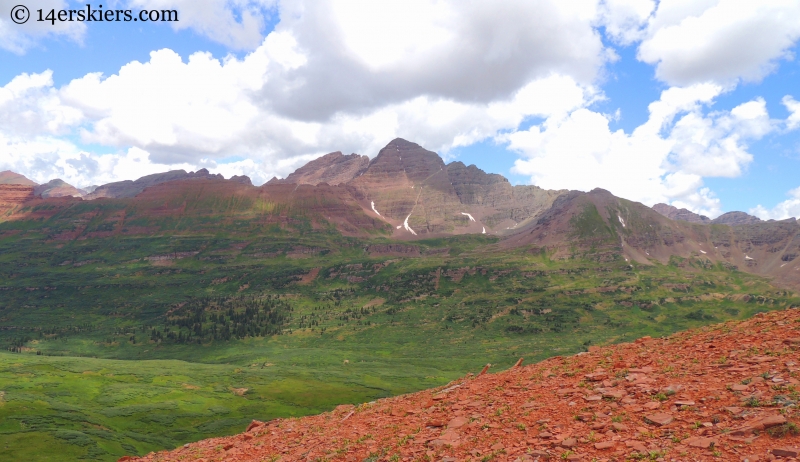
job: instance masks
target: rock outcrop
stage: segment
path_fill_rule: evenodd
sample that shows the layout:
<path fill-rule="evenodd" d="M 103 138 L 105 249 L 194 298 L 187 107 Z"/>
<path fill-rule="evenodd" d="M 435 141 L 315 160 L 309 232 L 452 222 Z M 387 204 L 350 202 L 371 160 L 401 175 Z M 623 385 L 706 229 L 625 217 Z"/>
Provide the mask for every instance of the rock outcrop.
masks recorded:
<path fill-rule="evenodd" d="M 243 175 L 235 175 L 228 179 L 228 181 L 232 182 L 246 185 L 251 186 L 253 185 L 251 180 L 249 176 Z"/>
<path fill-rule="evenodd" d="M 800 340 L 794 327 L 800 320 L 800 309 L 758 314 L 748 321 L 727 323 L 656 339 L 645 337 L 630 343 L 588 348 L 589 352 L 567 357 L 558 356 L 529 366 L 517 365 L 497 373 L 470 374 L 439 388 L 361 404 L 344 404 L 327 413 L 314 416 L 251 422 L 240 435 L 210 439 L 138 458 L 128 457 L 119 460 L 157 461 L 222 460 L 233 462 L 272 460 L 279 455 L 282 460 L 415 460 L 422 458 L 440 461 L 481 460 L 533 461 L 648 460 L 721 460 L 768 461 L 780 457 L 798 457 L 800 444 L 794 389 L 800 386 Z"/>

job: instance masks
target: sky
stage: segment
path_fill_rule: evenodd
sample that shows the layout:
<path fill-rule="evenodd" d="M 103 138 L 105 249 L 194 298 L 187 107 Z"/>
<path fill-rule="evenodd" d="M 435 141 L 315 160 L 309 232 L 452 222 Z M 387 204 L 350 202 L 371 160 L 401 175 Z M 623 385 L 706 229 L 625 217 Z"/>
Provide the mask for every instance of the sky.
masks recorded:
<path fill-rule="evenodd" d="M 206 168 L 226 176 L 247 174 L 256 184 L 287 175 L 308 161 L 333 150 L 374 156 L 390 141 L 399 136 L 439 153 L 447 162 L 461 161 L 507 177 L 514 184 L 533 184 L 550 189 L 604 190 L 650 206 L 662 202 L 712 217 L 738 209 L 769 220 L 800 216 L 800 3 L 796 0 L 541 0 L 401 0 L 117 0 L 90 3 L 61 0 L 0 0 L 0 170 L 13 170 L 41 183 L 57 177 L 81 188 L 169 170 Z M 178 22 L 38 21 L 39 12 L 98 9 L 107 10 L 178 11 Z M 28 6 L 30 19 L 22 25 L 11 22 L 15 5 Z"/>

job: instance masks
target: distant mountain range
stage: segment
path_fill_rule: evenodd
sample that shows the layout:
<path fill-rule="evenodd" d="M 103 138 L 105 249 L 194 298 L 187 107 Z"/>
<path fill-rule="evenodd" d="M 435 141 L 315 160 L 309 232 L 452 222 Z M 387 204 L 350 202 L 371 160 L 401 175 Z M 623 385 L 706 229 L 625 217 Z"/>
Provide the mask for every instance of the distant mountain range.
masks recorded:
<path fill-rule="evenodd" d="M 114 234 L 145 234 L 163 231 L 167 219 L 196 218 L 195 232 L 227 226 L 241 226 L 243 218 L 255 226 L 274 225 L 290 228 L 303 221 L 312 229 L 335 229 L 344 235 L 367 237 L 380 235 L 403 241 L 463 234 L 486 234 L 500 237 L 499 247 L 549 253 L 555 258 L 584 257 L 598 259 L 623 258 L 645 264 L 681 258 L 736 266 L 746 271 L 772 277 L 779 284 L 800 288 L 800 227 L 795 219 L 763 221 L 743 212 L 730 212 L 713 219 L 661 203 L 653 207 L 616 197 L 601 188 L 588 192 L 543 189 L 536 186 L 512 186 L 506 178 L 457 161 L 447 164 L 435 153 L 403 139 L 394 139 L 371 160 L 366 156 L 333 152 L 308 163 L 284 179 L 275 178 L 256 188 L 246 176 L 227 179 L 203 169 L 197 172 L 173 171 L 100 186 L 90 191 L 81 191 L 57 179 L 39 186 L 22 176 L 9 171 L 0 173 L 0 220 L 71 220 L 61 233 L 50 234 L 53 239 L 83 239 Z M 50 221 L 47 229 L 60 229 Z M 67 211 L 80 212 L 78 219 Z"/>
<path fill-rule="evenodd" d="M 679 209 L 673 206 L 664 203 L 660 203 L 653 206 L 654 210 L 663 215 L 674 220 L 679 220 L 693 223 L 737 225 L 758 223 L 763 221 L 757 217 L 748 214 L 744 212 L 736 211 L 728 212 L 720 216 L 713 220 L 703 215 L 699 215 L 684 208 Z"/>

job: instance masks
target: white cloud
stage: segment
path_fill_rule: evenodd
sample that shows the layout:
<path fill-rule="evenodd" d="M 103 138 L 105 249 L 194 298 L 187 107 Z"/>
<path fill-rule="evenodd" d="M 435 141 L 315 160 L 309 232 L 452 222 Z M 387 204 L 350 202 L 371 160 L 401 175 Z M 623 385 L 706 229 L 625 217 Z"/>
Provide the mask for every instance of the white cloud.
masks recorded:
<path fill-rule="evenodd" d="M 152 52 L 148 62 L 130 62 L 113 75 L 89 74 L 60 88 L 53 87 L 52 74 L 20 76 L 0 92 L 10 103 L 0 106 L 0 131 L 14 147 L 25 144 L 18 136 L 24 134 L 27 140 L 68 136 L 51 162 L 65 156 L 99 182 L 116 177 L 113 169 L 103 163 L 124 163 L 134 148 L 148 153 L 147 162 L 140 159 L 136 165 L 194 165 L 247 174 L 262 179 L 275 172 L 285 176 L 299 161 L 336 149 L 374 155 L 391 137 L 402 136 L 444 151 L 493 136 L 498 130 L 514 129 L 526 116 L 564 114 L 588 103 L 598 92 L 590 86 L 607 56 L 593 22 L 598 12 L 595 0 L 536 2 L 514 0 L 497 4 L 475 1 L 410 2 L 393 0 L 377 5 L 372 2 L 286 0 L 279 5 L 281 22 L 262 42 L 260 17 L 275 3 L 270 0 L 206 0 L 200 1 L 124 0 L 120 3 L 148 9 L 176 8 L 182 19 L 172 27 L 188 28 L 233 47 L 257 47 L 244 57 L 217 59 L 203 52 L 183 58 L 168 48 Z M 76 141 L 127 153 L 99 155 L 81 152 Z M 65 167 L 41 170 L 82 181 L 82 176 Z M 214 163 L 230 157 L 245 158 L 252 162 Z M 31 174 L 29 164 L 20 172 Z M 130 169 L 130 177 L 141 169 Z"/>
<path fill-rule="evenodd" d="M 782 99 L 782 102 L 786 108 L 790 111 L 790 115 L 787 119 L 786 124 L 787 129 L 792 130 L 800 127 L 800 103 L 790 96 L 788 95 Z"/>
<path fill-rule="evenodd" d="M 81 121 L 83 117 L 81 111 L 63 104 L 58 97 L 58 93 L 53 87 L 52 72 L 48 70 L 38 74 L 22 74 L 17 76 L 4 86 L 0 88 L 0 132 L 12 133 L 18 136 L 25 135 L 37 135 L 43 133 L 52 134 L 63 133 L 67 130 Z"/>
<path fill-rule="evenodd" d="M 784 201 L 778 204 L 773 209 L 768 209 L 759 204 L 759 205 L 754 208 L 750 209 L 749 213 L 765 220 L 770 219 L 782 220 L 793 217 L 800 217 L 800 186 L 788 192 L 790 199 Z"/>
<path fill-rule="evenodd" d="M 86 152 L 70 142 L 50 136 L 42 136 L 31 138 L 12 138 L 0 133 L 0 170 L 11 170 L 22 174 L 39 183 L 44 183 L 57 177 L 73 185 L 80 187 L 129 179 L 135 179 L 145 175 L 177 169 L 196 170 L 196 164 L 191 163 L 175 164 L 162 164 L 151 161 L 147 152 L 135 147 L 128 149 L 127 152 L 99 155 Z"/>
<path fill-rule="evenodd" d="M 730 111 L 713 113 L 709 116 L 705 116 L 698 110 L 693 111 L 683 117 L 672 127 L 669 138 L 674 142 L 671 152 L 670 161 L 679 167 L 683 172 L 712 177 L 737 177 L 741 175 L 743 167 L 749 164 L 753 158 L 746 150 L 745 139 L 759 139 L 771 131 L 774 127 L 767 114 L 765 101 L 761 98 L 741 104 Z"/>
<path fill-rule="evenodd" d="M 607 0 L 601 5 L 600 14 L 600 18 L 601 24 L 605 26 L 607 35 L 617 42 L 623 45 L 628 45 L 639 40 L 643 37 L 644 32 L 643 28 L 654 9 L 656 5 L 654 0 Z"/>
<path fill-rule="evenodd" d="M 663 92 L 660 99 L 649 106 L 650 114 L 649 120 L 628 134 L 620 130 L 612 132 L 609 128 L 609 116 L 584 108 L 573 111 L 564 119 L 549 119 L 539 126 L 498 137 L 524 156 L 515 163 L 514 172 L 531 176 L 532 183 L 551 189 L 564 188 L 584 190 L 600 187 L 607 189 L 616 195 L 651 205 L 658 202 L 666 202 L 711 216 L 721 214 L 721 203 L 708 188 L 703 187 L 703 177 L 736 177 L 753 159 L 747 151 L 746 139 L 759 139 L 776 126 L 769 120 L 764 101 L 759 99 L 744 103 L 731 110 L 704 113 L 703 108 L 722 92 L 721 86 L 702 84 L 684 88 L 672 88 Z"/>
<path fill-rule="evenodd" d="M 276 6 L 277 0 L 127 0 L 128 6 L 138 9 L 157 10 L 177 10 L 179 17 L 179 21 L 169 23 L 174 30 L 191 29 L 196 32 L 233 49 L 252 50 L 262 43 L 265 24 L 265 18 L 271 14 L 271 10 Z"/>
<path fill-rule="evenodd" d="M 134 145 L 152 151 L 159 162 L 171 163 L 194 160 L 203 155 L 219 153 L 236 147 L 246 127 L 251 126 L 260 111 L 246 95 L 261 87 L 268 58 L 265 53 L 253 53 L 241 61 L 233 59 L 221 62 L 204 53 L 192 54 L 186 63 L 173 51 L 165 49 L 151 53 L 151 60 L 146 63 L 133 62 L 123 66 L 119 73 L 106 78 L 99 74 L 91 74 L 71 82 L 59 91 L 64 102 L 79 109 L 93 120 L 91 127 L 83 131 L 82 137 L 85 142 L 116 146 Z"/>
<path fill-rule="evenodd" d="M 584 189 L 601 186 L 621 196 L 649 203 L 665 201 L 713 216 L 721 211 L 720 201 L 703 183 L 704 177 L 737 177 L 753 161 L 746 144 L 784 126 L 790 129 L 800 125 L 798 103 L 788 95 L 783 101 L 792 114 L 783 124 L 769 119 L 764 100 L 757 98 L 726 111 L 711 111 L 715 98 L 734 87 L 731 80 L 760 77 L 776 59 L 786 58 L 787 44 L 796 39 L 792 26 L 768 15 L 784 8 L 776 2 L 747 4 L 753 18 L 724 14 L 732 5 L 724 0 L 682 2 L 641 0 L 528 1 L 487 2 L 478 0 L 407 1 L 297 0 L 119 0 L 134 7 L 179 9 L 182 21 L 171 26 L 189 29 L 233 48 L 251 50 L 246 56 L 217 59 L 204 52 L 182 57 L 168 49 L 153 51 L 148 62 L 130 62 L 113 75 L 90 74 L 55 89 L 51 73 L 20 75 L 0 90 L 0 168 L 9 168 L 42 181 L 58 176 L 79 186 L 125 179 L 176 168 L 195 170 L 202 167 L 225 175 L 246 174 L 258 184 L 275 175 L 284 176 L 311 158 L 335 150 L 372 155 L 397 135 L 441 152 L 493 138 L 523 155 L 514 168 L 542 187 Z M 649 105 L 650 119 L 630 133 L 609 130 L 610 115 L 598 113 L 591 105 L 605 97 L 595 85 L 605 63 L 615 59 L 614 50 L 603 46 L 599 25 L 616 45 L 640 42 L 640 58 L 656 65 L 658 78 L 668 82 L 702 82 L 668 89 Z M 755 40 L 765 46 L 731 64 L 714 50 L 721 46 L 737 46 L 735 27 L 767 27 L 773 28 Z M 279 7 L 281 22 L 264 38 L 264 15 Z M 110 153 L 88 153 L 80 145 L 104 145 Z M 520 124 L 535 117 L 545 121 L 519 132 Z M 684 31 L 697 44 L 682 40 Z M 697 24 L 709 27 L 697 32 Z"/>
<path fill-rule="evenodd" d="M 732 83 L 738 80 L 757 81 L 772 71 L 781 59 L 792 59 L 791 49 L 800 37 L 800 3 L 793 0 L 663 0 L 648 23 L 647 30 L 638 50 L 638 59 L 656 66 L 656 77 L 672 85 L 685 85 L 712 80 L 721 83 Z"/>
<path fill-rule="evenodd" d="M 512 0 L 497 3 L 473 0 L 429 2 L 390 0 L 382 2 L 332 0 L 307 3 L 299 1 L 281 4 L 281 22 L 275 30 L 292 35 L 308 61 L 301 68 L 273 73 L 260 94 L 264 102 L 279 114 L 296 119 L 324 121 L 339 113 L 364 113 L 421 96 L 465 103 L 484 104 L 508 98 L 528 82 L 554 74 L 565 75 L 584 85 L 591 84 L 608 57 L 599 34 L 592 25 L 598 10 L 594 0 L 568 2 Z"/>
<path fill-rule="evenodd" d="M 204 167 L 231 156 L 249 158 L 253 162 L 217 167 L 267 180 L 273 171 L 286 176 L 298 161 L 336 149 L 374 155 L 389 139 L 400 135 L 443 151 L 493 136 L 499 130 L 514 129 L 526 116 L 562 116 L 596 98 L 599 92 L 588 84 L 605 58 L 599 37 L 590 25 L 596 8 L 591 0 L 567 5 L 557 2 L 533 6 L 518 0 L 493 9 L 481 2 L 445 4 L 396 19 L 399 30 L 418 21 L 424 30 L 443 18 L 436 8 L 449 12 L 455 41 L 420 40 L 415 34 L 385 34 L 377 30 L 355 31 L 385 42 L 391 59 L 380 58 L 370 49 L 359 49 L 352 40 L 340 35 L 349 23 L 379 23 L 385 13 L 378 9 L 355 10 L 347 3 L 314 4 L 313 12 L 306 12 L 302 3 L 286 2 L 281 24 L 252 52 L 241 58 L 230 56 L 220 60 L 199 52 L 186 59 L 167 49 L 152 52 L 148 62 L 130 62 L 113 75 L 89 74 L 55 90 L 50 75 L 37 88 L 71 115 L 60 125 L 78 135 L 82 143 L 103 145 L 119 151 L 134 147 L 147 152 L 152 162 L 161 165 L 191 164 Z M 330 81 L 321 86 L 311 84 L 317 77 Z M 11 112 L 0 123 L 15 121 Z M 53 111 L 42 107 L 40 113 L 52 116 Z M 404 3 L 396 3 L 397 10 L 410 8 Z M 530 16 L 542 27 L 530 27 Z M 315 117 L 320 107 L 327 117 Z M 259 172 L 245 172 L 245 168 L 258 168 Z"/>
<path fill-rule="evenodd" d="M 0 0 L 0 48 L 19 54 L 23 54 L 29 49 L 37 45 L 41 39 L 52 37 L 64 37 L 81 44 L 85 35 L 86 27 L 84 23 L 78 22 L 57 22 L 53 24 L 45 21 L 39 22 L 37 10 L 42 8 L 45 17 L 50 10 L 68 9 L 69 5 L 66 0 L 39 0 L 34 4 L 28 3 L 30 17 L 25 24 L 16 24 L 10 20 L 12 10 L 15 6 L 27 3 L 17 0 Z"/>

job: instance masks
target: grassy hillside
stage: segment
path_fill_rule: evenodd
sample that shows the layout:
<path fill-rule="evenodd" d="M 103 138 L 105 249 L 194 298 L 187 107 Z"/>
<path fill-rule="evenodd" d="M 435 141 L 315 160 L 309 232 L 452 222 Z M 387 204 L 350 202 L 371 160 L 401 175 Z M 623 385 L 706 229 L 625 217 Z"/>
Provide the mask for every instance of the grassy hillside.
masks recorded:
<path fill-rule="evenodd" d="M 765 280 L 701 258 L 675 258 L 667 265 L 630 265 L 621 258 L 603 263 L 591 260 L 552 260 L 546 252 L 498 251 L 489 237 L 467 236 L 403 244 L 382 240 L 360 240 L 322 231 L 300 235 L 275 227 L 254 233 L 205 235 L 113 236 L 71 241 L 49 240 L 39 228 L 5 233 L 0 241 L 0 342 L 6 352 L 0 355 L 0 447 L 18 459 L 63 460 L 64 456 L 104 460 L 176 446 L 199 438 L 241 431 L 249 420 L 315 413 L 345 402 L 359 402 L 438 385 L 490 363 L 502 369 L 523 356 L 529 361 L 581 351 L 589 346 L 666 334 L 678 330 L 800 304 L 796 295 L 770 286 Z"/>

